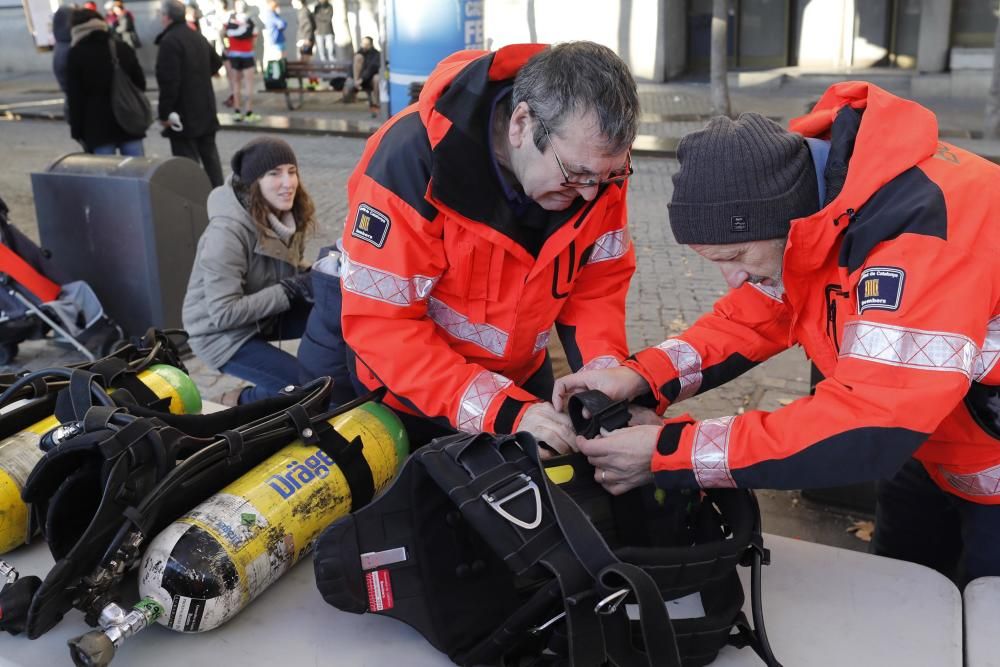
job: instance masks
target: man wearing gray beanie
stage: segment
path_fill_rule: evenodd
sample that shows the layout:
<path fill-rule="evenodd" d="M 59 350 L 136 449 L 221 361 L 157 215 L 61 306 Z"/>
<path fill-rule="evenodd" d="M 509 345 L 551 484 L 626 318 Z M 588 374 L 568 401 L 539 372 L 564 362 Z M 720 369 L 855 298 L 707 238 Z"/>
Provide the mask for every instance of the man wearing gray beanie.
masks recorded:
<path fill-rule="evenodd" d="M 1000 167 L 940 140 L 933 112 L 862 81 L 832 85 L 810 114 L 791 122 L 791 132 L 756 114 L 717 119 L 681 140 L 669 217 L 676 240 L 718 266 L 731 290 L 687 331 L 634 354 L 620 367 L 576 373 L 556 382 L 553 405 L 562 409 L 569 394 L 596 388 L 616 399 L 638 399 L 662 415 L 669 405 L 722 384 L 791 346 L 799 344 L 825 378 L 812 394 L 771 413 L 761 411 L 697 421 L 686 415 L 632 421 L 639 424 L 577 445 L 597 468 L 596 479 L 614 494 L 651 482 L 663 488 L 729 487 L 794 489 L 879 481 L 874 553 L 921 563 L 954 578 L 961 585 L 975 577 L 1000 575 L 1000 270 L 996 257 L 1000 244 Z"/>

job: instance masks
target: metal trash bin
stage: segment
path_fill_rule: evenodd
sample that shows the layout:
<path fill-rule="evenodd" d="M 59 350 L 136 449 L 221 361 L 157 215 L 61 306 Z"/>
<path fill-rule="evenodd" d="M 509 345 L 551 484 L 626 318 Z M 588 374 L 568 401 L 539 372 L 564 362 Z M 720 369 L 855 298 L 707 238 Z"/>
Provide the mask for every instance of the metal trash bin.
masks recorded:
<path fill-rule="evenodd" d="M 208 222 L 206 203 L 212 185 L 200 165 L 186 158 L 142 158 L 74 153 L 58 158 L 43 172 L 31 174 L 40 241 L 70 280 L 84 280 L 92 286 L 106 311 L 130 335 L 142 334 L 148 327 L 181 328 L 181 309 L 198 242 Z"/>

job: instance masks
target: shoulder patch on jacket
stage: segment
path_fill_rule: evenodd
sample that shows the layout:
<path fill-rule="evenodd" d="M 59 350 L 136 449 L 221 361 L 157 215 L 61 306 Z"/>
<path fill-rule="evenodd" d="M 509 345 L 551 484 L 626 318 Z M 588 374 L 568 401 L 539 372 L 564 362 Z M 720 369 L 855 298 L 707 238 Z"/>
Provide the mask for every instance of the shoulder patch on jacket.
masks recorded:
<path fill-rule="evenodd" d="M 857 293 L 858 313 L 860 314 L 869 309 L 889 310 L 893 311 L 898 310 L 901 301 L 905 279 L 905 273 L 902 269 L 894 267 L 869 267 L 862 272 L 856 289 Z"/>
<path fill-rule="evenodd" d="M 382 248 L 386 240 L 391 224 L 389 217 L 384 213 L 365 203 L 361 203 L 358 207 L 357 214 L 351 234 L 354 237 L 367 242 L 378 248 Z"/>

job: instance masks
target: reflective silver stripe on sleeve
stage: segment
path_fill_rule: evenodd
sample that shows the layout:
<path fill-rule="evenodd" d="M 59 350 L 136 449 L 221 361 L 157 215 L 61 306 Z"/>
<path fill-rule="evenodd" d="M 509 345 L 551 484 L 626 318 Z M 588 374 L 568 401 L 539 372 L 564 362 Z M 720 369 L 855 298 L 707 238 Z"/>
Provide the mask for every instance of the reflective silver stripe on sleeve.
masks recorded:
<path fill-rule="evenodd" d="M 598 370 L 621 366 L 619 360 L 612 356 L 608 355 L 605 355 L 596 357 L 586 364 L 582 366 L 580 370 Z"/>
<path fill-rule="evenodd" d="M 973 380 L 979 381 L 991 372 L 1000 358 L 1000 317 L 995 317 L 988 322 L 987 329 L 987 333 L 983 345 L 979 354 L 975 359 L 972 372 Z"/>
<path fill-rule="evenodd" d="M 474 344 L 498 357 L 503 357 L 510 334 L 488 324 L 478 324 L 470 322 L 467 317 L 458 312 L 438 299 L 430 297 L 428 303 L 428 316 L 440 327 L 454 337 Z"/>
<path fill-rule="evenodd" d="M 728 459 L 728 451 L 731 429 L 735 416 L 709 419 L 698 422 L 692 448 L 692 468 L 699 486 L 703 488 L 735 488 L 736 484 L 731 474 Z"/>
<path fill-rule="evenodd" d="M 483 431 L 483 419 L 490 405 L 497 397 L 501 396 L 501 391 L 513 382 L 502 375 L 488 371 L 483 371 L 475 377 L 466 389 L 461 399 L 456 424 L 459 430 L 470 433 L 477 433 Z"/>
<path fill-rule="evenodd" d="M 655 347 L 665 353 L 677 371 L 680 384 L 679 394 L 673 402 L 677 402 L 693 396 L 699 389 L 703 378 L 702 373 L 702 360 L 697 350 L 687 342 L 676 338 L 670 338 Z"/>
<path fill-rule="evenodd" d="M 774 300 L 779 302 L 783 302 L 782 295 L 784 294 L 784 290 L 782 286 L 777 287 L 764 285 L 755 283 L 748 283 L 753 288 Z"/>
<path fill-rule="evenodd" d="M 418 275 L 407 278 L 353 261 L 345 252 L 341 262 L 341 284 L 343 289 L 369 298 L 399 306 L 408 306 L 418 301 L 427 299 L 439 277 L 427 277 Z"/>
<path fill-rule="evenodd" d="M 964 335 L 945 332 L 926 331 L 864 321 L 854 321 L 844 326 L 844 338 L 839 356 L 862 359 L 895 366 L 926 370 L 959 372 L 971 379 L 973 366 L 979 351 L 973 341 Z"/>
<path fill-rule="evenodd" d="M 596 240 L 590 257 L 587 263 L 590 264 L 616 259 L 625 255 L 630 243 L 630 238 L 627 229 L 622 229 L 605 233 Z"/>
<path fill-rule="evenodd" d="M 533 348 L 533 354 L 537 354 L 541 350 L 546 348 L 550 339 L 550 330 L 546 330 L 546 331 L 539 333 L 536 338 Z"/>
<path fill-rule="evenodd" d="M 942 468 L 939 468 L 944 479 L 956 490 L 971 496 L 1000 496 L 1000 466 L 995 466 L 978 472 L 961 474 L 946 471 Z"/>

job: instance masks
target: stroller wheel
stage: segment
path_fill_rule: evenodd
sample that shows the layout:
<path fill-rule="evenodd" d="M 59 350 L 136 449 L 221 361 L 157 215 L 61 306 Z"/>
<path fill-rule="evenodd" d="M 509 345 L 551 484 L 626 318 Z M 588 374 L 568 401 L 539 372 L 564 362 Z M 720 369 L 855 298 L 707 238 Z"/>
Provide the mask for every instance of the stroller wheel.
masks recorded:
<path fill-rule="evenodd" d="M 17 355 L 19 347 L 17 343 L 9 343 L 5 344 L 0 344 L 0 365 L 6 365 L 12 362 Z"/>

